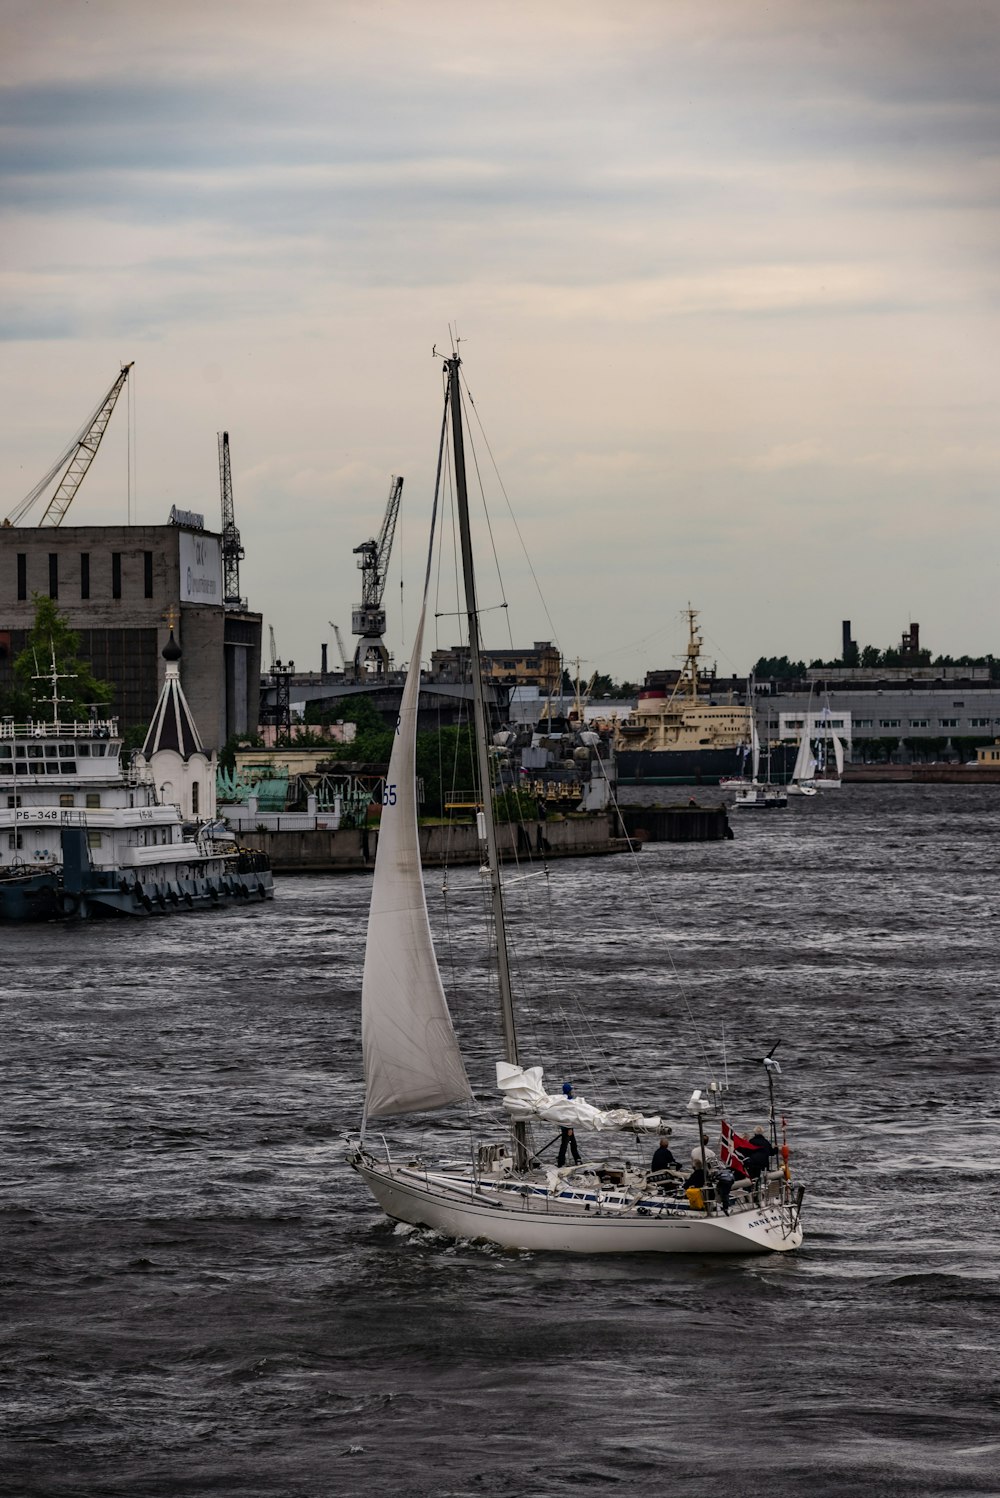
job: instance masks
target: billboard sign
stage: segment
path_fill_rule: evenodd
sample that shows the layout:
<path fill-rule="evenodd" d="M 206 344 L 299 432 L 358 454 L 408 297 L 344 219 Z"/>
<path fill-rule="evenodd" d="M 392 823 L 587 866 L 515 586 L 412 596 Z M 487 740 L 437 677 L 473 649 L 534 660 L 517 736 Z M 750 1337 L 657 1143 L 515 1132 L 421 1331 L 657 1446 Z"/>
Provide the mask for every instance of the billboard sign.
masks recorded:
<path fill-rule="evenodd" d="M 181 531 L 179 535 L 180 595 L 181 602 L 222 605 L 223 597 L 221 546 L 219 538 L 204 534 L 197 534 Z"/>

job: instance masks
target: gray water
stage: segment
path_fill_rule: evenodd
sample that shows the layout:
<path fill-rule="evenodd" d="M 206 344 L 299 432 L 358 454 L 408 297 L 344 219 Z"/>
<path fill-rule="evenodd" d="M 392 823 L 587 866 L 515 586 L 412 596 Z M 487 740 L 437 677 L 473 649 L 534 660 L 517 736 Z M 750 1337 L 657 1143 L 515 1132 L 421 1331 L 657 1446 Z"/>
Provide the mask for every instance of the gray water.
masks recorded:
<path fill-rule="evenodd" d="M 14 1495 L 268 1495 L 502 1495 L 549 1498 L 564 1494 L 893 1495 L 1000 1493 L 1000 1425 L 996 1409 L 997 937 L 1000 788 L 850 786 L 763 816 L 734 814 L 735 842 L 644 848 L 637 870 L 627 858 L 568 861 L 510 890 L 514 923 L 531 914 L 536 934 L 518 957 L 527 1059 L 545 1061 L 550 1084 L 569 1074 L 588 1097 L 619 1084 L 637 1103 L 671 1112 L 680 1144 L 691 1144 L 683 1103 L 725 1051 L 737 1124 L 762 1122 L 759 1056 L 780 1038 L 780 1107 L 787 1116 L 795 1181 L 806 1184 L 806 1243 L 798 1254 L 748 1259 L 569 1258 L 504 1252 L 388 1225 L 344 1162 L 344 1137 L 357 1125 L 360 1093 L 358 1006 L 369 881 L 363 876 L 282 881 L 274 906 L 110 927 L 5 929 L 3 940 L 2 1493 Z M 485 1094 L 496 1047 L 476 921 L 483 894 L 476 870 L 428 876 L 433 921 L 444 937 L 442 963 L 477 1088 Z M 465 1148 L 461 1119 L 442 1125 L 449 1148 Z M 426 1123 L 394 1130 L 413 1144 Z"/>

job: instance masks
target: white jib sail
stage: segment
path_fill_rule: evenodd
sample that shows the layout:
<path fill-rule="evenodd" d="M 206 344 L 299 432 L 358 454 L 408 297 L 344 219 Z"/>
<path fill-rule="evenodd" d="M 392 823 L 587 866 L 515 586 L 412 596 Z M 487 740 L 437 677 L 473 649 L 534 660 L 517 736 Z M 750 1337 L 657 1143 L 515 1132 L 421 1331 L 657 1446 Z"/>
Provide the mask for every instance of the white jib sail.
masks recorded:
<path fill-rule="evenodd" d="M 844 767 L 844 749 L 843 742 L 836 733 L 832 733 L 832 738 L 835 757 L 836 771 L 838 778 L 842 776 Z"/>
<path fill-rule="evenodd" d="M 430 931 L 420 859 L 416 791 L 415 746 L 424 614 L 423 609 L 415 637 L 385 784 L 368 927 L 362 990 L 362 1037 L 367 1117 L 379 1117 L 434 1109 L 471 1098 L 471 1091 L 444 993 Z"/>
<path fill-rule="evenodd" d="M 793 782 L 798 783 L 804 780 L 812 780 L 815 771 L 816 765 L 807 731 L 803 731 L 799 743 L 797 755 L 791 778 Z"/>

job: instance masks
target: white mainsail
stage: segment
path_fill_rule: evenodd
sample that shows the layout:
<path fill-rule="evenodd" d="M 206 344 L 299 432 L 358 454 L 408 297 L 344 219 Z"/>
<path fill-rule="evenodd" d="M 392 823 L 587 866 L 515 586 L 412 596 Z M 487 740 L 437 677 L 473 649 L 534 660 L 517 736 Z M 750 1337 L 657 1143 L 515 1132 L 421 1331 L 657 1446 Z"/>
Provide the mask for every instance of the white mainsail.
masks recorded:
<path fill-rule="evenodd" d="M 470 1099 L 471 1091 L 444 993 L 430 931 L 420 859 L 416 794 L 415 745 L 424 614 L 423 609 L 414 640 L 385 786 L 369 918 L 362 990 L 362 1039 L 367 1117 L 380 1117 L 434 1109 Z"/>
<path fill-rule="evenodd" d="M 756 721 L 755 704 L 753 698 L 753 683 L 751 678 L 751 689 L 750 715 L 751 719 L 752 781 L 756 783 L 759 775 L 760 755 L 760 741 Z"/>
<path fill-rule="evenodd" d="M 800 738 L 796 760 L 793 769 L 791 779 L 793 783 L 798 783 L 811 780 L 815 774 L 816 764 L 807 728 L 804 728 Z"/>

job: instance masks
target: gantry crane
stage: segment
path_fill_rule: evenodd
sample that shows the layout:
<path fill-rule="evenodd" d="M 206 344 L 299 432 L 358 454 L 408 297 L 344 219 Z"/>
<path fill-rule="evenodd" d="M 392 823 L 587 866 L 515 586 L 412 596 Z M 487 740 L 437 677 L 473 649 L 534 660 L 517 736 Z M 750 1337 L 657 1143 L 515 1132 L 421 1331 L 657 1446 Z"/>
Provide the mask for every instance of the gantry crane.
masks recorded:
<path fill-rule="evenodd" d="M 359 639 L 354 658 L 355 677 L 359 678 L 372 669 L 377 676 L 388 672 L 389 655 L 383 639 L 386 627 L 386 614 L 381 605 L 387 577 L 388 564 L 400 506 L 403 478 L 394 476 L 391 481 L 389 497 L 379 536 L 362 543 L 353 550 L 360 558 L 358 566 L 362 573 L 362 602 L 352 612 L 352 631 Z"/>
<path fill-rule="evenodd" d="M 228 432 L 220 432 L 218 438 L 222 523 L 222 553 L 224 580 L 224 606 L 242 608 L 243 604 L 240 591 L 239 564 L 245 555 L 235 518 L 232 488 Z"/>
<path fill-rule="evenodd" d="M 43 513 L 39 525 L 59 526 L 97 452 L 119 395 L 134 361 L 121 367 L 118 377 L 83 427 L 46 474 L 4 521 L 4 526 L 17 526 L 60 471 L 64 470 L 59 485 Z"/>

